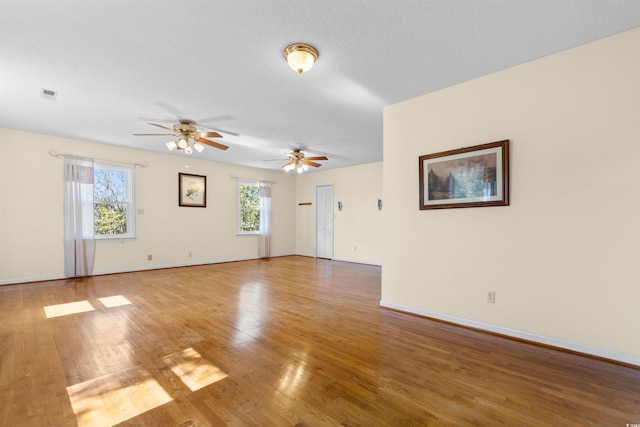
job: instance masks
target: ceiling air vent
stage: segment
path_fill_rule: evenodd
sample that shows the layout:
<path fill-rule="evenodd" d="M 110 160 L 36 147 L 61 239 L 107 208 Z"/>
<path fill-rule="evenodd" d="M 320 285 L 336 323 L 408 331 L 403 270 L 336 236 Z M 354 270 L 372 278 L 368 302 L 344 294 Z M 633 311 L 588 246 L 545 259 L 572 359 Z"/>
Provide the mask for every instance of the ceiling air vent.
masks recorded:
<path fill-rule="evenodd" d="M 57 96 L 57 92 L 53 90 L 42 88 L 41 91 L 41 97 L 51 100 L 55 100 Z"/>

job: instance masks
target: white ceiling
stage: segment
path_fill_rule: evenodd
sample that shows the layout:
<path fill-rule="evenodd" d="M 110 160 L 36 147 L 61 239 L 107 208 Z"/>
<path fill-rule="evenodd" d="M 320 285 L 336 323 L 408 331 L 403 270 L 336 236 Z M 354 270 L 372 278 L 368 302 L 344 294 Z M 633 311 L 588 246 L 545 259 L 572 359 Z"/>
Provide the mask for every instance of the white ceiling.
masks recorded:
<path fill-rule="evenodd" d="M 230 149 L 224 152 L 210 147 L 192 157 L 278 170 L 285 162 L 263 160 L 282 158 L 292 148 L 303 148 L 307 154 L 329 156 L 319 170 L 382 161 L 382 107 L 640 26 L 640 0 L 333 0 L 141 1 L 97 0 L 63 1 L 0 0 L 0 127 L 162 152 L 169 137 L 139 137 L 132 133 L 160 133 L 149 122 L 170 126 L 180 118 L 195 119 L 199 131 L 219 130 Z M 281 51 L 292 42 L 305 42 L 317 47 L 320 57 L 311 71 L 299 76 L 288 68 Z M 55 102 L 39 96 L 42 88 L 58 91 Z"/>

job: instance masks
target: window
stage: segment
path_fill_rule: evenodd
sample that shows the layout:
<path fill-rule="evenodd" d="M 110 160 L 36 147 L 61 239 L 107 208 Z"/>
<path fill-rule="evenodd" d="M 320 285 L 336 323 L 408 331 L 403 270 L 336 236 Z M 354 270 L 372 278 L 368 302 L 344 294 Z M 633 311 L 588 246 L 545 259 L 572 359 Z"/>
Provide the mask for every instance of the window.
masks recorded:
<path fill-rule="evenodd" d="M 238 234 L 258 234 L 260 231 L 260 192 L 258 182 L 252 181 L 242 181 L 238 180 Z"/>
<path fill-rule="evenodd" d="M 133 193 L 134 183 L 134 166 L 104 163 L 96 162 L 94 166 L 94 235 L 96 239 L 123 238 L 135 238 L 135 210 Z"/>

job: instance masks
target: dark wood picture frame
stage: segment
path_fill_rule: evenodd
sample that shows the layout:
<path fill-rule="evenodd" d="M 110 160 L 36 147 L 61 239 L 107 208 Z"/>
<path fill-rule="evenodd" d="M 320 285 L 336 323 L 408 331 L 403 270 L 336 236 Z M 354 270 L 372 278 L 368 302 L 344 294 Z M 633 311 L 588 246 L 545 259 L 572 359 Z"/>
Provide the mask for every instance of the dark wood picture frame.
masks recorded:
<path fill-rule="evenodd" d="M 509 139 L 485 144 L 426 155 L 419 156 L 419 206 L 421 210 L 474 207 L 509 206 Z"/>
<path fill-rule="evenodd" d="M 179 173 L 179 206 L 192 207 L 206 207 L 206 176 L 181 173 Z"/>

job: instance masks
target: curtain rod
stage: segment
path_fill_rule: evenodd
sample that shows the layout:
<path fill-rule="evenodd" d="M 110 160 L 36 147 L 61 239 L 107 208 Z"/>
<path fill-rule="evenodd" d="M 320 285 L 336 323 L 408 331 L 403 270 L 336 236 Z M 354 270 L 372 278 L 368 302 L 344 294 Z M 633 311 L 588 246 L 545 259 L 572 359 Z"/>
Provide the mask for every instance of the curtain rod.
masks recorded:
<path fill-rule="evenodd" d="M 248 181 L 255 181 L 264 182 L 272 184 L 276 184 L 278 182 L 269 180 L 254 179 L 238 177 L 233 175 L 229 175 L 230 178 L 232 179 Z"/>
<path fill-rule="evenodd" d="M 148 162 L 140 163 L 126 162 L 113 160 L 105 159 L 93 159 L 95 160 L 114 163 L 119 163 L 132 165 L 136 167 L 148 167 Z M 60 158 L 67 154 L 65 153 L 58 153 L 53 150 L 49 150 L 49 155 L 53 157 Z"/>

